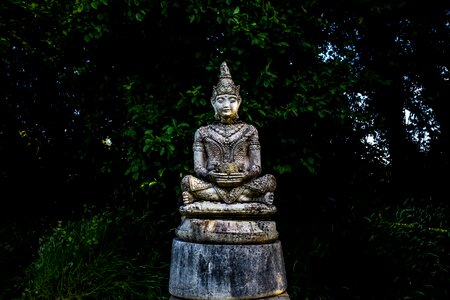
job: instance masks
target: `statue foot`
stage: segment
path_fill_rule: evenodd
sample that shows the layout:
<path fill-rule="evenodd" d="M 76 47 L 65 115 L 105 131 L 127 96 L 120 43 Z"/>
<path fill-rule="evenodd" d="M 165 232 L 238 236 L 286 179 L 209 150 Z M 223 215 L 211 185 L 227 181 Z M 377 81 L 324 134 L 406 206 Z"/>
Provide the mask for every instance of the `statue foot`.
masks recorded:
<path fill-rule="evenodd" d="M 185 190 L 182 194 L 182 199 L 184 204 L 189 204 L 194 202 L 194 198 L 192 194 L 186 191 Z"/>
<path fill-rule="evenodd" d="M 258 199 L 259 201 L 260 202 L 268 205 L 272 205 L 274 200 L 274 193 L 272 192 L 266 192 L 262 197 Z"/>

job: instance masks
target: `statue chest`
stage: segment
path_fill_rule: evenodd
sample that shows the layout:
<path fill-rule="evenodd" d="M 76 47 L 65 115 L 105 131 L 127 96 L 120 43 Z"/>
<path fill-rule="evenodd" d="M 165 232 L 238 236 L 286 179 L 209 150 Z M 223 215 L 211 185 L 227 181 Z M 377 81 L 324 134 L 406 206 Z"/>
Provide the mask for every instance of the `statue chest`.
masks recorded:
<path fill-rule="evenodd" d="M 204 140 L 206 153 L 209 161 L 224 162 L 239 162 L 244 163 L 247 156 L 249 146 L 248 137 L 245 136 L 244 132 L 239 131 L 232 134 L 228 136 L 227 135 L 223 135 L 212 130 Z"/>

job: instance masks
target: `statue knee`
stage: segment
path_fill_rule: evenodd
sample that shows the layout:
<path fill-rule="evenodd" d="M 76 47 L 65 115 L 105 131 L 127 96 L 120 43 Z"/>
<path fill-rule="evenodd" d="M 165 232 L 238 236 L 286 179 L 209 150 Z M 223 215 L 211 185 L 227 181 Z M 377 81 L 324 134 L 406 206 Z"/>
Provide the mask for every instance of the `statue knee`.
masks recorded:
<path fill-rule="evenodd" d="M 189 191 L 190 189 L 190 177 L 192 177 L 192 175 L 186 175 L 186 177 L 185 175 L 181 181 L 181 187 L 182 191 Z"/>
<path fill-rule="evenodd" d="M 270 192 L 274 192 L 276 188 L 276 180 L 275 176 L 271 175 L 272 174 L 268 174 L 264 176 L 267 183 L 268 191 Z"/>

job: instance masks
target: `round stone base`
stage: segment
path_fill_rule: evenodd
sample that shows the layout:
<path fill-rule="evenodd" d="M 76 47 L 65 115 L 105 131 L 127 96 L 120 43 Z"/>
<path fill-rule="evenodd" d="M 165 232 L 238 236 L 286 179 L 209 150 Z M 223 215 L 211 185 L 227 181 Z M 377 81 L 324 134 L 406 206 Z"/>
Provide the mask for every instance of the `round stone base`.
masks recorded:
<path fill-rule="evenodd" d="M 170 270 L 169 291 L 174 298 L 191 299 L 225 300 L 240 299 L 255 299 L 262 298 L 275 299 L 286 291 L 287 285 L 283 255 L 280 240 L 273 243 L 251 245 L 203 244 L 187 242 L 174 238 L 172 246 L 172 254 Z"/>
<path fill-rule="evenodd" d="M 256 244 L 273 242 L 278 239 L 278 233 L 276 229 L 276 222 L 268 220 L 229 220 L 209 219 L 183 218 L 181 225 L 176 230 L 176 236 L 185 241 L 201 243 L 232 244 Z"/>
<path fill-rule="evenodd" d="M 205 201 L 198 201 L 180 207 L 179 211 L 182 216 L 194 218 L 206 218 L 221 219 L 233 217 L 234 219 L 238 218 L 242 218 L 246 219 L 250 218 L 257 219 L 266 218 L 275 214 L 277 210 L 275 206 L 261 203 L 249 202 L 251 203 L 235 203 L 229 204 L 217 202 Z"/>
<path fill-rule="evenodd" d="M 255 300 L 290 300 L 290 299 L 289 295 L 285 292 L 286 293 L 280 294 L 281 295 L 265 298 L 258 298 Z M 187 300 L 185 299 L 179 298 L 177 297 L 172 296 L 168 299 L 171 300 Z"/>

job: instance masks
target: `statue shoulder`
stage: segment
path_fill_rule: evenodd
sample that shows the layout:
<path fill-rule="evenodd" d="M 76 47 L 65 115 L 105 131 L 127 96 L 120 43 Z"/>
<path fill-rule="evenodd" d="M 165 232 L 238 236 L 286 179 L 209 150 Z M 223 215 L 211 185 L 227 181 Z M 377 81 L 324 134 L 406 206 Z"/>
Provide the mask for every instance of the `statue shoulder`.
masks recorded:
<path fill-rule="evenodd" d="M 209 126 L 211 125 L 206 125 L 208 126 L 203 126 L 198 128 L 195 133 L 195 139 L 202 139 L 206 136 L 208 135 L 208 131 L 210 130 Z"/>
<path fill-rule="evenodd" d="M 253 132 L 257 132 L 258 131 L 256 127 L 253 125 L 248 124 L 246 125 L 250 128 L 248 129 L 251 130 Z"/>
<path fill-rule="evenodd" d="M 246 122 L 244 126 L 245 135 L 248 136 L 254 135 L 258 135 L 258 131 L 256 127 L 254 125 L 246 124 Z"/>

